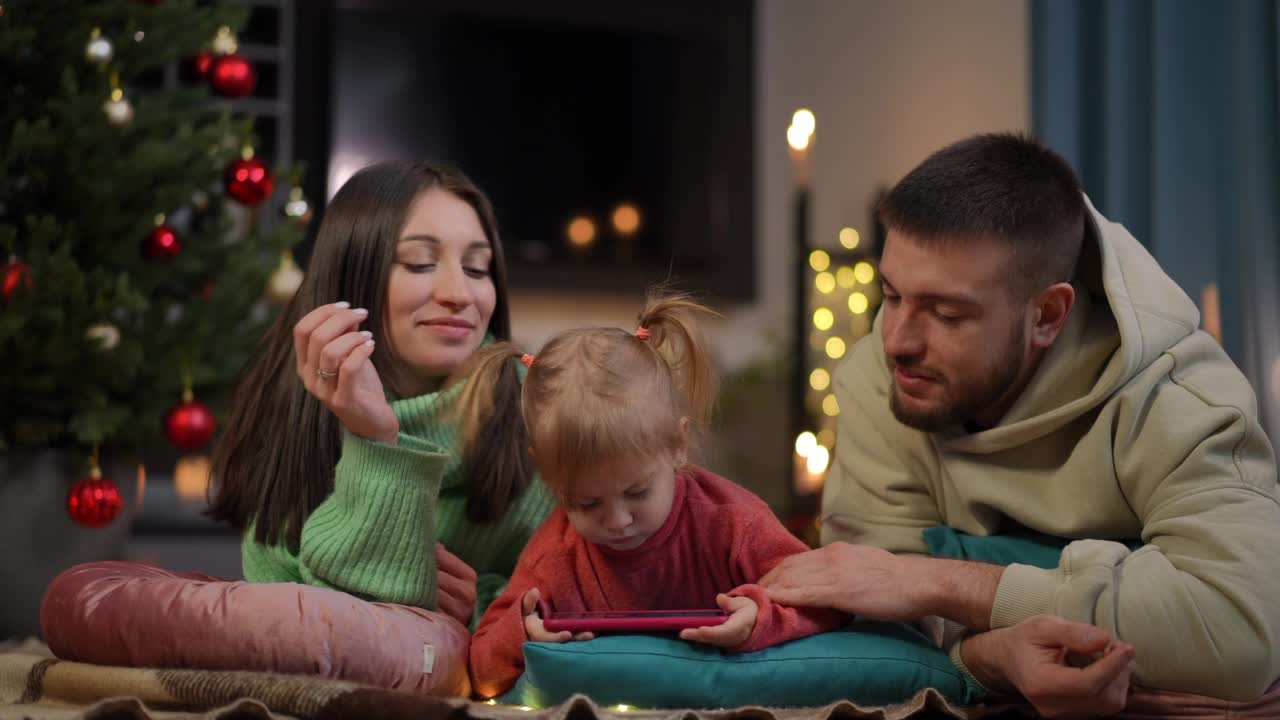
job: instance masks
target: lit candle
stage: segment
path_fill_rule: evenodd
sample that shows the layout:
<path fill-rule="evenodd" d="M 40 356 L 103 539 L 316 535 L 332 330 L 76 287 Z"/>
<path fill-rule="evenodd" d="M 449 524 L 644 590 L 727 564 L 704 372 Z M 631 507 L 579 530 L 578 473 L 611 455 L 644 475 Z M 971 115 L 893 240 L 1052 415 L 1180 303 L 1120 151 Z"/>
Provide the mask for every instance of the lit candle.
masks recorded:
<path fill-rule="evenodd" d="M 829 450 L 825 446 L 816 445 L 805 459 L 803 471 L 799 476 L 800 481 L 796 490 L 803 494 L 816 494 L 821 492 L 830 458 Z"/>
<path fill-rule="evenodd" d="M 810 172 L 809 154 L 813 144 L 816 122 L 813 112 L 804 107 L 794 112 L 786 134 L 793 175 L 793 190 L 792 195 L 794 264 L 793 277 L 793 363 L 791 383 L 791 435 L 797 439 L 793 459 L 793 493 L 797 498 L 812 494 L 812 481 L 807 469 L 808 456 L 817 444 L 814 434 L 804 429 L 812 426 L 805 403 L 810 382 L 807 358 L 809 354 L 806 341 L 810 331 L 809 290 L 811 283 L 808 275 L 810 264 L 817 273 L 826 271 L 830 263 L 828 255 L 823 251 L 810 252 L 808 240 L 808 215 Z M 830 328 L 829 309 L 814 315 L 812 321 L 815 326 Z"/>
<path fill-rule="evenodd" d="M 814 137 L 816 122 L 814 114 L 808 109 L 802 108 L 795 111 L 792 117 L 792 121 L 787 130 L 787 139 L 791 157 L 794 175 L 797 186 L 803 189 L 808 187 L 810 177 L 809 152 Z"/>

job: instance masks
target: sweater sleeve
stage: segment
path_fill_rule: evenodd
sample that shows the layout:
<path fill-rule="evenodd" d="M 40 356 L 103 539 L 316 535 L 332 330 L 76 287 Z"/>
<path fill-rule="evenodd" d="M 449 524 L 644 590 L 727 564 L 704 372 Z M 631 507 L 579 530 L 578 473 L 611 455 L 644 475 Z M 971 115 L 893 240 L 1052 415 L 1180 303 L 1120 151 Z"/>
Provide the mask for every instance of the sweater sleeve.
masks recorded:
<path fill-rule="evenodd" d="M 286 582 L 304 583 L 296 554 L 290 552 L 285 544 L 271 545 L 256 542 L 253 538 L 255 526 L 251 525 L 244 532 L 241 546 L 242 564 L 242 571 L 245 579 L 251 582 Z"/>
<path fill-rule="evenodd" d="M 823 608 L 800 608 L 782 605 L 772 601 L 765 590 L 756 582 L 785 558 L 809 550 L 807 546 L 783 527 L 766 508 L 757 519 L 744 526 L 735 539 L 731 555 L 734 572 L 742 583 L 731 591 L 729 595 L 748 597 L 756 603 L 758 610 L 754 627 L 750 636 L 744 643 L 731 649 L 732 652 L 750 652 L 822 632 L 838 627 L 848 620 L 848 616 L 835 610 Z"/>
<path fill-rule="evenodd" d="M 554 560 L 554 550 L 549 551 L 542 546 L 549 544 L 549 534 L 545 537 L 540 533 L 534 537 L 522 555 L 510 580 L 502 592 L 485 613 L 472 639 L 470 650 L 470 666 L 474 691 L 485 699 L 498 696 L 510 689 L 524 671 L 523 645 L 527 640 L 521 603 L 524 593 L 535 588 L 539 589 L 543 598 L 553 598 L 562 590 L 551 580 L 555 573 L 539 572 L 540 560 Z"/>
<path fill-rule="evenodd" d="M 1117 479 L 1142 523 L 1144 546 L 1134 551 L 1117 542 L 1082 540 L 1068 545 L 1056 570 L 1011 564 L 1001 579 L 991 617 L 993 627 L 1007 627 L 1035 614 L 1048 613 L 1100 626 L 1137 648 L 1134 667 L 1135 683 L 1235 700 L 1256 699 L 1280 674 L 1280 521 L 1274 452 L 1256 419 L 1253 395 L 1245 380 L 1207 336 L 1202 353 L 1219 357 L 1217 362 L 1188 363 L 1147 393 L 1125 393 L 1113 425 Z"/>
<path fill-rule="evenodd" d="M 301 578 L 308 584 L 335 588 L 374 600 L 434 609 L 436 600 L 435 527 L 435 506 L 448 454 L 432 444 L 401 432 L 396 446 L 371 441 L 344 431 L 343 453 L 335 469 L 334 491 L 319 505 L 304 524 L 298 561 Z"/>

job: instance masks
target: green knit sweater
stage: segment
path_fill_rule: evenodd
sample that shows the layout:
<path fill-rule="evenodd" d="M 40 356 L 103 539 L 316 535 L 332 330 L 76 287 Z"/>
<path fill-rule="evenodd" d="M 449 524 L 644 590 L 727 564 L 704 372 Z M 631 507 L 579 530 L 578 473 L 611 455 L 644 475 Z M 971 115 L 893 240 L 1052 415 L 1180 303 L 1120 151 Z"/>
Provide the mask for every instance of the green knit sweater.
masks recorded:
<path fill-rule="evenodd" d="M 341 458 L 335 467 L 334 492 L 316 508 L 304 524 L 299 551 L 294 554 L 285 543 L 267 546 L 254 541 L 251 524 L 242 541 L 243 572 L 250 582 L 296 582 L 338 589 L 372 600 L 436 609 L 436 545 L 437 540 L 478 572 L 478 597 L 472 627 L 504 587 L 527 540 L 555 506 L 555 500 L 537 477 L 496 523 L 475 524 L 466 518 L 466 482 L 456 425 L 446 415 L 462 390 L 460 384 L 448 390 L 391 402 L 401 428 L 396 446 L 364 439 L 344 430 Z"/>

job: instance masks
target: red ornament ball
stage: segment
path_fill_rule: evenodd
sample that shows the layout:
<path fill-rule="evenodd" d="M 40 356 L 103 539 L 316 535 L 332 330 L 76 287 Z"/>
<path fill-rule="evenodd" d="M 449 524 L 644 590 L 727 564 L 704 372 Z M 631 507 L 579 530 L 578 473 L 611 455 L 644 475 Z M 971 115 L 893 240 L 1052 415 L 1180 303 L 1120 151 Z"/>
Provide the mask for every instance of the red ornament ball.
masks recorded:
<path fill-rule="evenodd" d="M 67 497 L 67 511 L 75 522 L 84 527 L 93 528 L 103 527 L 113 521 L 123 508 L 123 500 L 119 489 L 110 479 L 90 476 L 79 481 L 73 486 Z"/>
<path fill-rule="evenodd" d="M 165 432 L 170 442 L 180 450 L 189 451 L 198 449 L 206 445 L 213 437 L 216 427 L 215 417 L 209 407 L 197 401 L 187 401 L 176 406 L 167 413 L 165 420 Z"/>
<path fill-rule="evenodd" d="M 175 231 L 167 225 L 162 224 L 155 227 L 148 236 L 144 246 L 144 255 L 149 258 L 161 258 L 166 259 L 175 257 L 181 252 L 181 244 Z"/>
<path fill-rule="evenodd" d="M 221 56 L 214 60 L 209 70 L 209 76 L 211 85 L 218 94 L 227 97 L 245 97 L 252 93 L 256 85 L 256 74 L 251 64 L 241 56 L 236 54 Z"/>
<path fill-rule="evenodd" d="M 196 54 L 192 60 L 192 66 L 194 74 L 197 80 L 204 80 L 208 79 L 209 75 L 214 59 L 212 54 L 207 50 L 202 49 Z"/>
<path fill-rule="evenodd" d="M 29 289 L 33 286 L 28 263 L 15 260 L 7 263 L 0 267 L 0 294 L 6 300 L 12 297 L 21 284 Z"/>
<path fill-rule="evenodd" d="M 227 170 L 224 178 L 227 193 L 240 203 L 251 206 L 256 205 L 272 195 L 275 183 L 266 165 L 257 158 L 235 161 Z"/>

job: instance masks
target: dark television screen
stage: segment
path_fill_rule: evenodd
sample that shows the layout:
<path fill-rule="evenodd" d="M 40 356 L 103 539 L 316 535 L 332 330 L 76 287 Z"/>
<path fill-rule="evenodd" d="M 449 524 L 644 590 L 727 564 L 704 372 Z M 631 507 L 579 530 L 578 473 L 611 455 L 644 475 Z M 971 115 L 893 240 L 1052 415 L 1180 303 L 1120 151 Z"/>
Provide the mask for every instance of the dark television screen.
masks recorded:
<path fill-rule="evenodd" d="M 515 287 L 633 291 L 672 275 L 685 287 L 726 299 L 749 299 L 753 288 L 753 184 L 751 146 L 750 4 L 727 3 L 702 13 L 655 14 L 653 3 L 611 5 L 608 14 L 572 12 L 574 3 L 548 3 L 537 11 L 502 11 L 509 3 L 357 3 L 336 8 L 333 26 L 332 144 L 329 165 L 329 193 L 357 168 L 376 160 L 422 158 L 456 163 L 484 189 L 494 201 Z"/>

